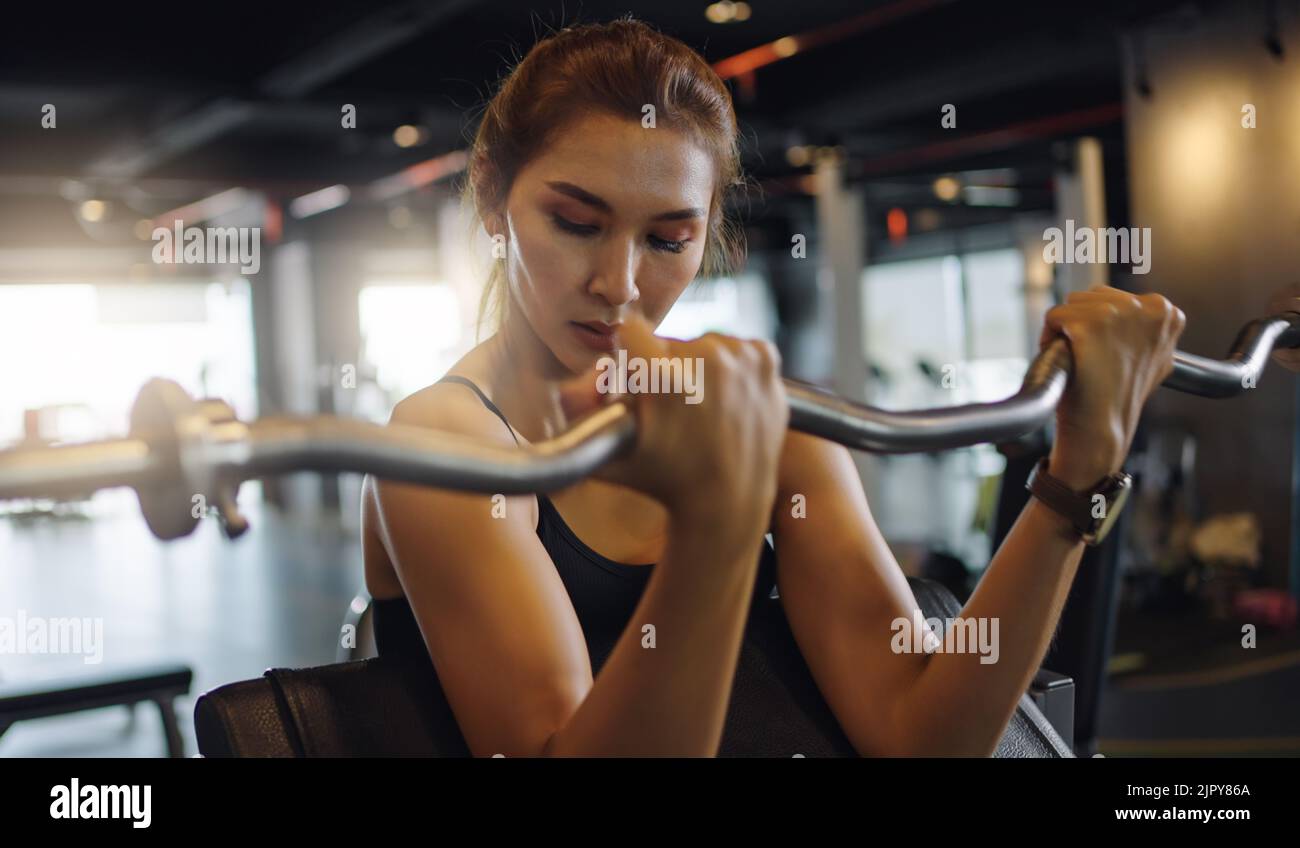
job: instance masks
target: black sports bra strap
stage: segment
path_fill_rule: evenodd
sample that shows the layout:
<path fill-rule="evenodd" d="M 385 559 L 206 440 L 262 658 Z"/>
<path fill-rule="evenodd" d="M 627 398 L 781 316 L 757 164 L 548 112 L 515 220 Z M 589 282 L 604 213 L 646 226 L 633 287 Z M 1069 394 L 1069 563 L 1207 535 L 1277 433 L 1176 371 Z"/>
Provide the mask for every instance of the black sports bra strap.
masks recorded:
<path fill-rule="evenodd" d="M 452 382 L 462 384 L 473 390 L 485 406 L 493 413 L 500 418 L 518 445 L 519 441 L 507 419 L 501 411 L 482 391 L 475 383 L 468 379 L 457 375 L 448 375 L 435 382 Z"/>

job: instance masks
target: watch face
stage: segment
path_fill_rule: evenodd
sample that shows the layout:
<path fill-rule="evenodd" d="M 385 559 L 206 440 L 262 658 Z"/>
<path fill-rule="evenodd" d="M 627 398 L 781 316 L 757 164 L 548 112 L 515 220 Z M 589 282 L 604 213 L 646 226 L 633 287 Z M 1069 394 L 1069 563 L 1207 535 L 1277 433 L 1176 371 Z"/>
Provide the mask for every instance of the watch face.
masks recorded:
<path fill-rule="evenodd" d="M 1085 535 L 1085 540 L 1091 545 L 1099 544 L 1109 533 L 1121 513 L 1132 490 L 1131 476 L 1125 475 L 1116 480 L 1114 486 L 1106 495 L 1106 503 L 1104 513 L 1093 532 Z"/>

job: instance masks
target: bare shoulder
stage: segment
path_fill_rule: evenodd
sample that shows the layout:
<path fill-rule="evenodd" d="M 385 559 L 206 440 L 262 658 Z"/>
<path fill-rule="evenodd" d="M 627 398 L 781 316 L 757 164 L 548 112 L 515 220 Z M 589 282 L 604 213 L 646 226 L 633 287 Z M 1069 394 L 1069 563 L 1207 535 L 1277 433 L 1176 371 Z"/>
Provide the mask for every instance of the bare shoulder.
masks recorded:
<path fill-rule="evenodd" d="M 515 450 L 519 447 L 511 430 L 498 416 L 485 406 L 474 390 L 459 382 L 440 382 L 424 387 L 398 402 L 390 415 L 389 425 L 426 428 L 468 437 L 489 446 Z M 536 527 L 539 515 L 536 497 L 519 498 L 521 503 L 527 502 L 526 515 L 532 527 Z M 479 386 L 487 386 L 486 381 L 476 376 L 456 374 L 466 376 Z"/>
<path fill-rule="evenodd" d="M 390 415 L 389 425 L 425 427 L 470 436 L 494 446 L 515 447 L 516 443 L 510 430 L 502 420 L 488 408 L 471 388 L 456 382 L 440 382 L 424 387 L 398 402 Z M 476 385 L 483 385 L 483 380 L 471 378 Z"/>

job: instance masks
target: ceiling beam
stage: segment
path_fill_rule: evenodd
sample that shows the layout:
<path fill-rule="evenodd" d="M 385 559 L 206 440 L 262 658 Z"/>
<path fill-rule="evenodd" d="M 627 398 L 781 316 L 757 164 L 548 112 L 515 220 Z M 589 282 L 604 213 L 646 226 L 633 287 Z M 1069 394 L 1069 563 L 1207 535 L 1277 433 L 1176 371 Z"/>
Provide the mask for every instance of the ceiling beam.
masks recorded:
<path fill-rule="evenodd" d="M 300 97 L 413 39 L 468 7 L 472 0 L 442 0 L 438 2 L 413 2 L 373 15 L 270 71 L 253 87 L 265 97 L 288 99 Z M 88 170 L 91 176 L 119 180 L 133 179 L 190 150 L 197 148 L 253 119 L 258 110 L 244 99 L 217 98 L 155 129 L 144 139 L 109 153 L 92 163 Z"/>
<path fill-rule="evenodd" d="M 900 77 L 882 76 L 880 84 L 866 87 L 857 86 L 793 112 L 788 119 L 792 124 L 816 127 L 833 132 L 849 132 L 920 114 L 932 114 L 937 125 L 942 104 L 956 104 L 960 116 L 961 104 L 1072 75 L 1110 73 L 1118 80 L 1120 72 L 1120 53 L 1118 44 L 1112 39 L 1097 39 L 1072 43 L 1059 43 L 1044 37 L 1027 48 L 1023 39 L 998 45 L 979 54 L 932 71 Z"/>

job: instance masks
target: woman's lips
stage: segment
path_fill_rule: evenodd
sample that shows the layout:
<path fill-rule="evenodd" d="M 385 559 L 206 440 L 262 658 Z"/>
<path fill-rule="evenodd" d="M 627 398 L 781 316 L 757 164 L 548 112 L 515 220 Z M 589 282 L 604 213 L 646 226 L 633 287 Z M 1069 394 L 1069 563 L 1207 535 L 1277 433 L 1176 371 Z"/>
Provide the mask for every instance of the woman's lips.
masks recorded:
<path fill-rule="evenodd" d="M 615 347 L 615 335 L 613 329 L 601 324 L 590 325 L 570 321 L 569 325 L 573 333 L 580 343 L 593 350 L 603 352 L 612 352 Z"/>

